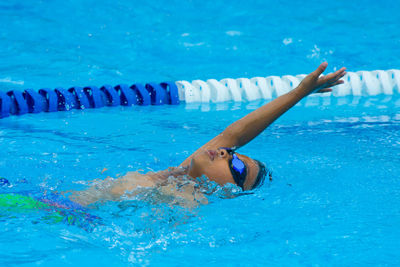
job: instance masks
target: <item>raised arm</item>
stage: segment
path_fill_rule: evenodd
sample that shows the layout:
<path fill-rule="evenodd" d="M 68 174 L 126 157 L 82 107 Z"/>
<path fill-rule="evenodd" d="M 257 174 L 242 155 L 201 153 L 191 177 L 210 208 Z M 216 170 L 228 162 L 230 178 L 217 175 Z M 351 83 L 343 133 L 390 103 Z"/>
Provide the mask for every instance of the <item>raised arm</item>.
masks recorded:
<path fill-rule="evenodd" d="M 295 89 L 281 96 L 259 108 L 227 127 L 225 131 L 230 132 L 232 146 L 240 147 L 245 145 L 257 136 L 284 113 L 306 96 L 314 92 L 322 93 L 331 91 L 331 87 L 344 82 L 340 80 L 346 73 L 344 68 L 322 77 L 319 77 L 327 67 L 327 63 L 322 63 L 317 69 L 306 77 L 304 79 Z"/>
<path fill-rule="evenodd" d="M 223 132 L 215 137 L 197 150 L 180 165 L 183 166 L 189 165 L 191 158 L 205 149 L 216 149 L 220 147 L 240 147 L 245 145 L 257 136 L 284 113 L 306 96 L 315 92 L 322 93 L 331 91 L 333 86 L 343 83 L 341 79 L 346 73 L 346 69 L 342 68 L 336 72 L 320 77 L 325 70 L 328 64 L 324 61 L 316 70 L 305 77 L 298 87 L 266 104 L 228 126 Z"/>

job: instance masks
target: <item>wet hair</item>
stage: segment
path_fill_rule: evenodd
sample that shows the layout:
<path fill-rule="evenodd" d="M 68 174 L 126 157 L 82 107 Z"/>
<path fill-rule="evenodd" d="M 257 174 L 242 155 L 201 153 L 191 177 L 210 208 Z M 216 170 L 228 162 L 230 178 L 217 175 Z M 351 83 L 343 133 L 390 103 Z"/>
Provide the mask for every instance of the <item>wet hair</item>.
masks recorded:
<path fill-rule="evenodd" d="M 259 161 L 254 159 L 254 161 L 258 164 L 259 170 L 257 176 L 253 185 L 251 189 L 254 189 L 261 186 L 264 182 L 267 175 L 269 176 L 269 180 L 272 180 L 272 173 L 265 165 L 265 164 Z"/>

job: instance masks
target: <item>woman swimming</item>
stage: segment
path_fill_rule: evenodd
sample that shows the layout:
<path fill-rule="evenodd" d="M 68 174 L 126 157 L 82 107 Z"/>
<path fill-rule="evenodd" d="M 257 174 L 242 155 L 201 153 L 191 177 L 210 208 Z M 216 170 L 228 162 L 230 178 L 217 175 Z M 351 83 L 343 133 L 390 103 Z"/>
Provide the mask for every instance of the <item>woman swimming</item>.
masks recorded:
<path fill-rule="evenodd" d="M 325 76 L 321 76 L 328 64 L 324 62 L 313 72 L 306 76 L 296 88 L 264 105 L 228 126 L 225 130 L 198 149 L 177 167 L 154 173 L 142 174 L 131 172 L 120 178 L 116 179 L 108 178 L 100 183 L 95 184 L 87 190 L 77 192 L 70 197 L 73 201 L 86 205 L 102 200 L 114 200 L 130 192 L 137 195 L 137 189 L 146 188 L 151 188 L 162 185 L 161 190 L 165 193 L 173 194 L 188 199 L 203 200 L 202 196 L 194 190 L 193 186 L 178 191 L 174 189 L 179 181 L 179 177 L 186 176 L 193 179 L 204 176 L 220 185 L 231 183 L 241 187 L 244 191 L 253 189 L 262 184 L 268 173 L 263 163 L 242 154 L 237 153 L 236 150 L 250 142 L 278 118 L 302 99 L 312 93 L 332 92 L 331 87 L 343 83 L 341 79 L 346 73 L 346 69 L 342 68 Z M 171 183 L 171 177 L 176 178 Z"/>

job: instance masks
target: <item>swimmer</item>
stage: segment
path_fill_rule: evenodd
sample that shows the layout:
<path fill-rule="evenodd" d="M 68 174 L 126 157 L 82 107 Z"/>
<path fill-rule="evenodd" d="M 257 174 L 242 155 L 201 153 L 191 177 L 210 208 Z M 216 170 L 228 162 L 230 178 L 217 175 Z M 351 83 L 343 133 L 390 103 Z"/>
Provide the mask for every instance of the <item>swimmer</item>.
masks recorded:
<path fill-rule="evenodd" d="M 266 176 L 270 175 L 264 164 L 245 155 L 237 153 L 237 150 L 245 145 L 255 138 L 284 113 L 309 94 L 331 92 L 333 87 L 344 82 L 340 79 L 346 74 L 346 68 L 342 68 L 336 72 L 321 76 L 328 64 L 324 62 L 314 71 L 306 76 L 296 88 L 264 105 L 231 124 L 223 131 L 194 152 L 177 167 L 153 173 L 141 174 L 134 172 L 129 172 L 124 176 L 117 179 L 108 178 L 83 191 L 78 191 L 69 197 L 82 205 L 88 205 L 97 201 L 114 200 L 129 194 L 137 195 L 140 190 L 146 188 L 153 188 L 161 185 L 161 192 L 190 200 L 196 200 L 202 203 L 207 202 L 204 196 L 194 190 L 194 186 L 183 184 L 184 190 L 176 190 L 177 185 L 179 185 L 180 177 L 184 176 L 194 180 L 199 177 L 205 176 L 210 180 L 215 182 L 222 186 L 228 183 L 235 184 L 245 191 L 254 189 L 262 184 Z M 172 183 L 170 177 L 175 178 Z"/>

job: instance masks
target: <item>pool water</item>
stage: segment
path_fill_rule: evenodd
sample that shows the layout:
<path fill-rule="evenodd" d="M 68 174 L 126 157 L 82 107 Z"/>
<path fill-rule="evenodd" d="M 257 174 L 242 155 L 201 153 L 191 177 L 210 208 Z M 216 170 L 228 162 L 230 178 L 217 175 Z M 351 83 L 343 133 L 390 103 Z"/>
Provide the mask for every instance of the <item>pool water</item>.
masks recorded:
<path fill-rule="evenodd" d="M 101 220 L 87 220 L 85 226 L 47 220 L 49 211 L 18 212 L 0 208 L 0 265 L 60 265 L 168 265 L 333 266 L 364 265 L 399 266 L 400 229 L 400 95 L 367 97 L 333 97 L 305 99 L 239 152 L 265 162 L 273 172 L 273 180 L 250 194 L 226 200 L 217 194 L 209 196 L 209 204 L 193 208 L 152 201 L 152 195 L 98 205 L 87 212 Z M 295 3 L 290 1 L 242 1 L 185 2 L 174 1 L 165 6 L 156 0 L 145 3 L 122 1 L 112 4 L 96 1 L 60 1 L 31 3 L 9 2 L 0 4 L 0 49 L 4 55 L 0 64 L 0 90 L 80 85 L 94 85 L 187 79 L 261 76 L 307 73 L 323 60 L 330 61 L 329 71 L 344 65 L 351 71 L 399 68 L 399 7 L 397 2 L 345 1 Z M 10 185 L 0 187 L 1 193 L 28 193 L 37 194 L 84 189 L 92 179 L 120 176 L 130 171 L 147 172 L 177 166 L 196 149 L 230 124 L 266 102 L 252 102 L 169 106 L 123 107 L 15 116 L 0 120 L 0 175 L 10 180 Z"/>
<path fill-rule="evenodd" d="M 399 100 L 377 106 L 369 103 L 382 103 L 383 99 L 369 98 L 362 103 L 350 104 L 355 100 L 348 97 L 340 99 L 347 105 L 336 104 L 313 106 L 297 106 L 248 145 L 240 151 L 266 162 L 273 172 L 273 182 L 268 182 L 253 194 L 230 199 L 209 196 L 210 204 L 193 209 L 187 209 L 165 203 L 154 204 L 140 200 L 101 205 L 90 213 L 102 218 L 102 222 L 93 226 L 91 231 L 64 223 L 54 224 L 41 220 L 42 213 L 24 214 L 4 213 L 1 220 L 3 252 L 2 263 L 84 264 L 105 263 L 116 265 L 128 263 L 177 265 L 190 257 L 200 264 L 207 263 L 236 265 L 240 262 L 263 265 L 297 265 L 398 264 L 400 188 L 399 180 L 400 126 Z M 58 191 L 84 188 L 86 181 L 136 170 L 159 170 L 178 164 L 194 150 L 235 119 L 239 118 L 261 103 L 235 105 L 229 103 L 219 106 L 210 105 L 210 111 L 204 113 L 199 106 L 113 108 L 16 117 L 2 121 L 0 140 L 4 147 L 1 163 L 2 175 L 8 177 L 13 186 L 1 190 L 5 192 L 22 192 L 28 190 L 35 192 Z"/>

